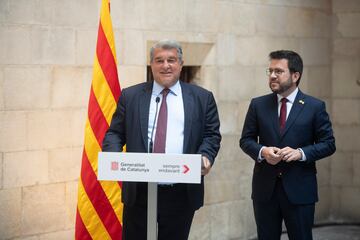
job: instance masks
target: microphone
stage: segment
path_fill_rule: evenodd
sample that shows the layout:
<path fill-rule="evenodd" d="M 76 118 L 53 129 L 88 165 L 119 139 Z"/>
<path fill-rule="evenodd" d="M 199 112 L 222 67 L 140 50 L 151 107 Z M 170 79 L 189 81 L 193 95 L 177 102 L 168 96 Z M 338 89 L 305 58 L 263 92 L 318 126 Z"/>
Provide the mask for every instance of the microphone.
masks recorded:
<path fill-rule="evenodd" d="M 160 101 L 160 97 L 158 95 L 155 100 L 156 102 L 156 110 L 153 124 L 151 133 L 151 137 L 149 145 L 149 149 L 148 153 L 153 153 L 153 137 L 155 125 L 157 118 L 158 109 L 158 105 Z"/>

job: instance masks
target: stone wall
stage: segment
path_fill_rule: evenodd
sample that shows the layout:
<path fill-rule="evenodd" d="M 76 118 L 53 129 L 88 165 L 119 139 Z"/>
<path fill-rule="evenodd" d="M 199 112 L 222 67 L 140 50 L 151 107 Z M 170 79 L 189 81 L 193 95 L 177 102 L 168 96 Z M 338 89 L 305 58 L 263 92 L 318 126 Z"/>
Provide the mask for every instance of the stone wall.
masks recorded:
<path fill-rule="evenodd" d="M 206 177 L 206 205 L 196 215 L 189 239 L 247 239 L 256 235 L 250 196 L 252 167 L 253 163 L 239 148 L 238 142 L 250 98 L 269 92 L 265 72 L 268 62 L 267 56 L 270 51 L 278 49 L 293 49 L 303 56 L 305 67 L 304 75 L 300 86 L 302 90 L 325 100 L 334 123 L 339 151 L 333 158 L 318 161 L 320 202 L 317 206 L 316 222 L 359 220 L 360 216 L 358 201 L 360 197 L 359 131 L 360 115 L 359 92 L 360 46 L 358 22 L 360 5 L 357 0 L 342 1 L 338 0 L 179 0 L 170 2 L 165 0 L 112 0 L 111 10 L 116 43 L 120 84 L 125 87 L 144 81 L 146 75 L 147 51 L 151 42 L 165 38 L 173 38 L 185 44 L 192 53 L 185 53 L 185 64 L 201 64 L 198 84 L 213 91 L 217 101 L 221 119 L 222 147 L 216 163 L 210 175 Z M 79 175 L 86 113 L 98 27 L 100 0 L 0 0 L 0 239 L 34 240 L 53 239 L 73 239 L 77 195 L 77 182 Z M 195 50 L 200 57 L 192 57 Z"/>
<path fill-rule="evenodd" d="M 360 222 L 360 29 L 357 25 L 360 21 L 360 2 L 355 0 L 345 0 L 347 1 L 333 0 L 333 7 L 332 72 L 332 94 L 333 104 L 332 109 L 336 140 L 337 140 L 337 152 L 332 158 L 330 167 L 331 171 L 330 179 L 331 183 L 331 197 L 332 201 L 330 213 L 330 217 L 333 221 L 348 222 Z"/>

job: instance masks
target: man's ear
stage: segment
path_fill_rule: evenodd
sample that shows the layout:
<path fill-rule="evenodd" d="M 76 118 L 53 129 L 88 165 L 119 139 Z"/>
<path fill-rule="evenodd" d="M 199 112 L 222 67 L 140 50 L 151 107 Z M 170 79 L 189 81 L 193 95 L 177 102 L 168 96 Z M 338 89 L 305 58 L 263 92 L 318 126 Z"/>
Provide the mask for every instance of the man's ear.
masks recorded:
<path fill-rule="evenodd" d="M 298 81 L 300 77 L 300 73 L 298 72 L 294 72 L 293 74 L 292 72 L 291 78 L 292 76 L 292 81 L 295 82 L 297 82 Z"/>

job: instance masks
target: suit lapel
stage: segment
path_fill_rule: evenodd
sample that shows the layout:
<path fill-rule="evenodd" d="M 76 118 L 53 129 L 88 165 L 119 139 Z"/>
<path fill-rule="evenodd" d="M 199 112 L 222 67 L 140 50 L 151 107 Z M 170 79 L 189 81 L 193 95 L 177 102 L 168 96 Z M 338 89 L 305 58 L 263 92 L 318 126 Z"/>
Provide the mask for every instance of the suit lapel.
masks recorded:
<path fill-rule="evenodd" d="M 152 83 L 148 83 L 150 84 L 146 84 L 143 90 L 143 91 L 139 97 L 139 102 L 138 100 L 139 106 L 140 121 L 141 127 L 140 125 L 144 145 L 147 150 L 148 150 L 148 128 L 149 112 L 150 104 L 152 89 Z"/>
<path fill-rule="evenodd" d="M 302 111 L 305 104 L 304 98 L 305 98 L 304 94 L 299 90 L 299 91 L 296 97 L 290 112 L 288 118 L 286 122 L 285 129 L 282 135 L 282 137 L 286 134 L 289 129 L 293 124 L 298 117 L 301 112 Z"/>
<path fill-rule="evenodd" d="M 188 85 L 181 82 L 180 81 L 182 92 L 183 101 L 184 109 L 184 136 L 183 153 L 186 153 L 190 142 L 191 127 L 192 123 L 192 119 L 194 107 L 194 97 Z"/>

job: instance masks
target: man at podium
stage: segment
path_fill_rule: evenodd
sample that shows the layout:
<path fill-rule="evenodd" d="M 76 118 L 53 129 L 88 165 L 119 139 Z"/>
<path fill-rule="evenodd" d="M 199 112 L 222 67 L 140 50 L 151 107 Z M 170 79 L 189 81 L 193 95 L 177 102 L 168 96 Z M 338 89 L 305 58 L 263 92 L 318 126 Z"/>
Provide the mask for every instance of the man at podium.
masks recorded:
<path fill-rule="evenodd" d="M 154 81 L 143 83 L 123 89 L 117 108 L 103 142 L 103 151 L 114 152 L 120 152 L 125 144 L 128 152 L 143 152 L 165 153 L 202 154 L 202 173 L 201 184 L 189 184 L 163 183 L 158 185 L 158 240 L 187 240 L 195 211 L 203 205 L 204 197 L 204 176 L 208 174 L 214 162 L 220 147 L 221 136 L 219 130 L 220 125 L 216 103 L 212 93 L 198 86 L 182 82 L 179 78 L 183 66 L 182 49 L 178 42 L 171 40 L 163 40 L 156 43 L 150 50 L 150 63 Z M 123 240 L 145 240 L 147 236 L 147 183 L 133 182 L 123 182 L 122 189 L 122 200 L 124 204 L 123 215 Z"/>

